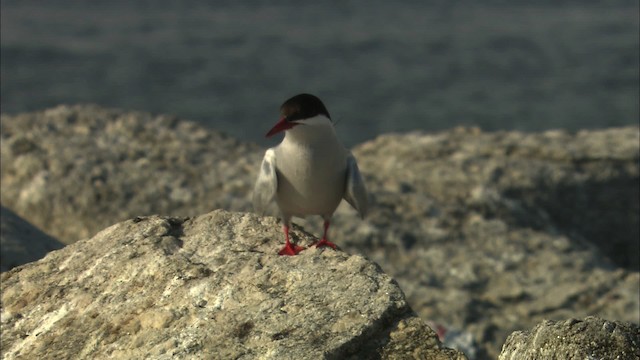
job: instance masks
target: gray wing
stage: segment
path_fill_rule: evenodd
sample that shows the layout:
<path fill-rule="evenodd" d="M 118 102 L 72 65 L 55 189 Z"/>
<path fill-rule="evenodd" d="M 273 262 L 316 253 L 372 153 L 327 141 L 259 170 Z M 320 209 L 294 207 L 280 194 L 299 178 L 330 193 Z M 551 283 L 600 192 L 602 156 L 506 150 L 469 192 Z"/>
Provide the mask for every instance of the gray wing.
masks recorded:
<path fill-rule="evenodd" d="M 268 206 L 274 198 L 277 191 L 276 157 L 273 149 L 268 149 L 265 153 L 260 169 L 260 171 L 254 188 L 253 197 L 253 203 L 254 209 L 258 214 L 263 214 Z"/>
<path fill-rule="evenodd" d="M 349 204 L 357 210 L 361 218 L 364 218 L 368 210 L 368 199 L 365 185 L 360 173 L 358 167 L 355 157 L 349 152 L 347 159 L 347 174 L 345 192 L 343 197 Z"/>

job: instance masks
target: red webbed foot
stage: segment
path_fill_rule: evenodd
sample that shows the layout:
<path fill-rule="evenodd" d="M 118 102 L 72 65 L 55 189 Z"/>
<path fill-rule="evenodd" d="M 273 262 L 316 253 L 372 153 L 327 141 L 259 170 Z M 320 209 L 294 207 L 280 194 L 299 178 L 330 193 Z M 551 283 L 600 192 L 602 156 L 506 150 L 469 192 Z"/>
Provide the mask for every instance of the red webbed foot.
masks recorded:
<path fill-rule="evenodd" d="M 325 239 L 321 239 L 321 240 L 314 244 L 316 248 L 324 247 L 326 246 L 331 248 L 335 250 L 337 247 L 335 244 Z"/>
<path fill-rule="evenodd" d="M 287 243 L 278 253 L 279 255 L 283 255 L 292 256 L 296 255 L 300 252 L 306 248 L 300 246 L 294 245 L 290 243 Z"/>
<path fill-rule="evenodd" d="M 294 245 L 290 242 L 289 235 L 289 226 L 285 224 L 283 227 L 286 242 L 284 247 L 278 252 L 279 255 L 283 255 L 292 256 L 296 255 L 300 252 L 306 248 L 300 246 Z"/>
<path fill-rule="evenodd" d="M 335 244 L 327 240 L 327 236 L 329 227 L 331 222 L 327 219 L 325 219 L 324 224 L 324 231 L 322 239 L 314 244 L 317 248 L 323 247 L 325 246 L 330 247 L 335 250 L 337 247 Z"/>

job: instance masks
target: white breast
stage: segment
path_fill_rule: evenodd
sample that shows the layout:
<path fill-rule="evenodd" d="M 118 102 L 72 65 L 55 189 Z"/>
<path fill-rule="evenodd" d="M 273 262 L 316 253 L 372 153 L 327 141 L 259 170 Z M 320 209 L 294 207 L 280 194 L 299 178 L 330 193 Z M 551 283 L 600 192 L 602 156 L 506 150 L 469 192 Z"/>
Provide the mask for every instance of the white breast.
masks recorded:
<path fill-rule="evenodd" d="M 274 149 L 276 157 L 278 184 L 276 199 L 278 205 L 283 215 L 303 216 L 310 215 L 320 215 L 331 216 L 344 196 L 347 164 L 346 165 L 347 152 L 339 142 L 330 122 L 320 126 L 313 122 L 308 124 L 302 124 L 288 131 L 283 142 Z"/>

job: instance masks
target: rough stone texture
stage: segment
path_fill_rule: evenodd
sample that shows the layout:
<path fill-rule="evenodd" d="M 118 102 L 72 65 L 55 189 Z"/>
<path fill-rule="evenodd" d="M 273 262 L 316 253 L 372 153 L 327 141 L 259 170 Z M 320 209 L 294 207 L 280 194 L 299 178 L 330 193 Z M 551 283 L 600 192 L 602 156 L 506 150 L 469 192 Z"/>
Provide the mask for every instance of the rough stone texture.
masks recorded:
<path fill-rule="evenodd" d="M 43 257 L 51 251 L 62 248 L 64 244 L 46 234 L 11 211 L 3 206 L 0 206 L 0 271 L 4 272 L 14 267 L 30 262 L 35 261 Z"/>
<path fill-rule="evenodd" d="M 395 212 L 412 220 L 421 220 L 421 215 L 433 215 L 434 206 L 442 206 L 444 211 L 452 207 L 457 211 L 465 210 L 466 216 L 450 216 L 455 222 L 477 214 L 486 219 L 499 219 L 511 228 L 524 228 L 582 238 L 594 243 L 613 261 L 623 267 L 639 270 L 640 259 L 637 255 L 640 250 L 640 185 L 639 177 L 640 135 L 638 127 L 581 132 L 574 134 L 558 131 L 530 134 L 514 132 L 483 133 L 476 129 L 459 129 L 433 135 L 418 133 L 403 135 L 386 135 L 357 147 L 355 152 L 363 171 L 371 175 L 368 179 L 374 189 L 374 196 L 386 203 L 389 196 L 401 196 L 403 201 L 392 200 L 393 204 L 403 205 Z"/>
<path fill-rule="evenodd" d="M 132 219 L 109 227 L 88 240 L 82 240 L 50 254 L 45 259 L 2 273 L 2 346 L 4 359 L 33 358 L 119 358 L 189 359 L 198 358 L 243 359 L 405 359 L 466 359 L 461 353 L 442 347 L 435 333 L 413 313 L 396 283 L 375 264 L 358 255 L 349 255 L 341 251 L 310 249 L 295 258 L 275 255 L 281 245 L 279 227 L 275 219 L 218 210 L 195 218 L 183 219 L 156 216 Z M 315 239 L 295 228 L 293 235 L 300 244 L 309 245 Z"/>
<path fill-rule="evenodd" d="M 499 356 L 499 360 L 532 360 L 536 359 L 563 360 L 604 359 L 633 360 L 640 358 L 640 328 L 635 324 L 609 321 L 595 317 L 588 317 L 582 320 L 571 319 L 564 321 L 544 321 L 530 331 L 518 331 L 509 336 Z"/>
<path fill-rule="evenodd" d="M 434 134 L 417 133 L 385 135 L 353 149 L 371 192 L 371 214 L 362 222 L 344 203 L 334 217 L 330 235 L 337 244 L 351 253 L 361 253 L 375 261 L 399 282 L 411 306 L 422 317 L 451 331 L 470 332 L 477 343 L 476 359 L 496 359 L 507 336 L 516 330 L 528 329 L 545 319 L 556 320 L 594 315 L 611 320 L 640 321 L 640 277 L 638 265 L 640 129 L 634 127 L 577 132 L 551 131 L 540 133 L 501 132 L 485 133 L 475 129 L 455 129 Z M 152 213 L 180 216 L 204 213 L 216 207 L 234 210 L 250 210 L 251 190 L 264 150 L 219 135 L 186 122 L 169 121 L 167 117 L 81 106 L 57 108 L 43 112 L 2 117 L 2 197 L 4 204 L 53 235 L 55 230 L 72 233 L 71 239 L 84 237 L 123 218 Z M 177 188 L 192 194 L 188 201 L 174 201 L 168 194 L 173 193 L 174 177 L 186 185 Z M 298 222 L 313 234 L 321 234 L 321 219 L 313 218 Z M 103 186 L 93 186 L 84 171 L 107 172 Z M 102 154 L 94 154 L 94 138 L 118 146 L 100 147 Z M 51 170 L 59 168 L 51 164 L 65 164 L 72 176 Z M 124 141 L 115 141 L 116 135 L 105 136 L 120 127 Z M 86 186 L 68 186 L 73 176 Z M 57 144 L 30 151 L 34 144 Z M 173 141 L 158 141 L 153 134 L 159 134 Z M 109 196 L 96 196 L 103 189 L 110 189 Z M 132 166 L 134 157 L 147 168 Z M 85 164 L 86 170 L 76 171 L 77 164 Z M 150 156 L 129 149 L 144 149 Z M 46 182 L 37 174 L 49 174 Z M 181 162 L 166 163 L 180 156 Z M 75 206 L 68 206 L 69 197 Z"/>
<path fill-rule="evenodd" d="M 193 216 L 218 208 L 249 210 L 248 204 L 251 188 L 246 179 L 253 177 L 255 164 L 261 160 L 259 148 L 214 131 L 209 131 L 191 122 L 164 115 L 155 116 L 147 113 L 123 111 L 84 105 L 80 106 L 61 106 L 43 111 L 10 116 L 3 115 L 0 121 L 1 149 L 1 200 L 3 204 L 48 233 L 66 243 L 89 237 L 101 229 L 118 221 L 136 216 L 156 214 L 173 214 L 181 216 Z"/>
<path fill-rule="evenodd" d="M 479 345 L 477 359 L 495 359 L 503 342 L 512 331 L 529 328 L 544 319 L 565 319 L 596 314 L 611 320 L 640 322 L 640 276 L 637 269 L 638 245 L 639 128 L 626 128 L 572 133 L 559 131 L 531 134 L 512 132 L 485 133 L 472 129 L 458 129 L 436 134 L 386 135 L 357 147 L 354 151 L 371 192 L 372 202 L 370 214 L 364 223 L 351 210 L 341 207 L 334 219 L 333 238 L 346 249 L 363 253 L 378 263 L 399 282 L 411 305 L 421 317 L 452 328 L 471 332 Z"/>

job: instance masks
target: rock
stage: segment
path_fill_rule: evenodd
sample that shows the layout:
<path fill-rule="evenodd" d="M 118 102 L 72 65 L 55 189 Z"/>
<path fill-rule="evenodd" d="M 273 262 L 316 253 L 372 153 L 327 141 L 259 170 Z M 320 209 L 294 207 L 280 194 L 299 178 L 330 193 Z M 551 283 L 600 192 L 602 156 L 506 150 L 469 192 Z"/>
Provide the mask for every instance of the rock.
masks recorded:
<path fill-rule="evenodd" d="M 637 268 L 638 240 L 639 128 L 624 128 L 572 133 L 557 131 L 530 134 L 514 132 L 485 133 L 471 129 L 457 129 L 436 134 L 413 133 L 401 135 L 385 135 L 354 149 L 372 197 L 370 214 L 364 223 L 349 209 L 341 207 L 335 217 L 332 235 L 347 251 L 364 253 L 397 279 L 412 306 L 422 318 L 473 333 L 480 348 L 477 359 L 496 359 L 503 341 L 514 330 L 531 327 L 544 319 L 563 319 L 597 314 L 608 319 L 637 322 L 640 317 L 640 275 Z"/>
<path fill-rule="evenodd" d="M 40 259 L 46 255 L 50 251 L 62 248 L 65 245 L 43 232 L 15 214 L 10 210 L 0 205 L 0 245 L 2 249 L 0 253 L 0 271 L 4 272 L 14 267 Z"/>
<path fill-rule="evenodd" d="M 1 202 L 26 219 L 66 244 L 91 236 L 101 229 L 116 222 L 139 215 L 166 214 L 193 216 L 218 208 L 249 210 L 253 178 L 261 158 L 262 150 L 255 145 L 244 143 L 221 133 L 205 129 L 195 123 L 168 116 L 101 108 L 91 105 L 61 106 L 43 111 L 16 115 L 1 115 Z"/>
<path fill-rule="evenodd" d="M 552 360 L 579 359 L 607 359 L 634 360 L 640 358 L 640 328 L 634 323 L 613 322 L 595 317 L 588 317 L 582 320 L 572 319 L 561 321 L 545 321 L 537 325 L 530 331 L 517 331 L 510 335 L 503 347 L 499 357 L 500 360 L 521 360 L 546 359 Z"/>
<path fill-rule="evenodd" d="M 458 129 L 433 135 L 421 133 L 402 135 L 386 135 L 357 147 L 355 153 L 375 195 L 387 207 L 388 197 L 401 197 L 403 201 L 393 200 L 397 216 L 421 219 L 424 214 L 433 219 L 435 213 L 451 209 L 472 216 L 477 214 L 487 219 L 499 219 L 511 228 L 526 228 L 583 239 L 594 244 L 618 265 L 636 271 L 640 270 L 640 259 L 637 255 L 640 250 L 640 170 L 640 129 L 635 127 L 592 131 L 582 131 L 574 134 L 558 131 L 530 134 L 515 132 L 484 133 L 473 129 Z M 465 216 L 454 216 L 452 221 L 457 221 Z"/>
<path fill-rule="evenodd" d="M 551 131 L 538 133 L 490 132 L 464 128 L 434 133 L 387 134 L 353 149 L 371 194 L 370 214 L 363 222 L 344 203 L 333 218 L 330 237 L 346 251 L 367 255 L 398 281 L 411 306 L 421 318 L 474 337 L 456 339 L 456 346 L 478 346 L 476 359 L 496 359 L 507 336 L 515 330 L 529 328 L 545 319 L 558 320 L 595 314 L 611 320 L 637 322 L 640 317 L 639 229 L 640 129 L 634 127 L 575 132 Z M 52 234 L 66 233 L 65 241 L 87 237 L 107 225 L 138 214 L 197 215 L 217 207 L 242 211 L 251 210 L 250 195 L 264 149 L 170 117 L 78 106 L 57 108 L 42 112 L 2 117 L 2 201 L 17 213 Z M 316 235 L 321 234 L 321 219 L 312 217 L 306 221 L 294 220 Z M 94 187 L 89 172 L 99 175 Z M 102 145 L 96 153 L 95 138 Z"/>
<path fill-rule="evenodd" d="M 276 254 L 282 241 L 277 219 L 219 210 L 195 218 L 185 219 L 158 216 L 140 217 L 111 226 L 90 239 L 79 241 L 49 255 L 45 259 L 2 273 L 2 358 L 139 358 L 172 359 L 202 358 L 265 359 L 361 359 L 374 358 L 393 359 L 416 358 L 441 359 L 465 359 L 463 354 L 443 347 L 432 330 L 413 313 L 396 283 L 375 264 L 360 256 L 332 250 L 311 248 L 294 257 L 283 257 Z M 295 227 L 292 235 L 299 243 L 307 246 L 315 240 Z"/>

